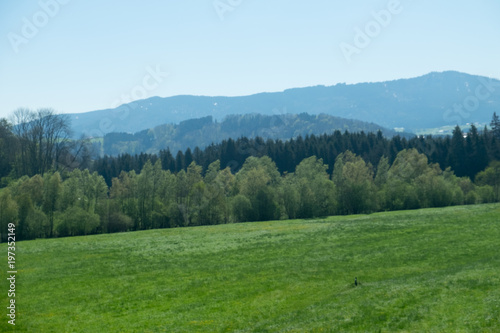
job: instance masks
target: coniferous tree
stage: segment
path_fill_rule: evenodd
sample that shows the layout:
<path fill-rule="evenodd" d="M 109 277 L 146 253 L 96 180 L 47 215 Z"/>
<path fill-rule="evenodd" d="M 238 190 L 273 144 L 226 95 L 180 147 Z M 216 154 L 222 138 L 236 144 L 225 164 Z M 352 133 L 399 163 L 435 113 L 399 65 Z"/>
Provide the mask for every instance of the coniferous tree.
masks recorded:
<path fill-rule="evenodd" d="M 459 126 L 456 126 L 453 132 L 453 137 L 452 135 L 451 143 L 449 159 L 449 164 L 458 176 L 464 176 L 466 173 L 466 163 L 465 142 L 463 133 Z"/>
<path fill-rule="evenodd" d="M 485 169 L 488 164 L 488 158 L 486 148 L 483 140 L 479 134 L 477 128 L 472 124 L 466 140 L 466 171 L 465 175 L 473 179 L 477 173 Z"/>
<path fill-rule="evenodd" d="M 178 172 L 185 169 L 184 155 L 183 155 L 182 151 L 178 151 L 177 155 L 176 156 L 175 162 L 176 172 Z"/>
<path fill-rule="evenodd" d="M 184 163 L 185 167 L 187 167 L 194 161 L 192 153 L 190 148 L 188 148 L 185 153 L 184 156 Z"/>
<path fill-rule="evenodd" d="M 492 130 L 492 134 L 498 139 L 500 139 L 500 118 L 495 112 L 493 115 L 492 120 L 490 124 Z"/>

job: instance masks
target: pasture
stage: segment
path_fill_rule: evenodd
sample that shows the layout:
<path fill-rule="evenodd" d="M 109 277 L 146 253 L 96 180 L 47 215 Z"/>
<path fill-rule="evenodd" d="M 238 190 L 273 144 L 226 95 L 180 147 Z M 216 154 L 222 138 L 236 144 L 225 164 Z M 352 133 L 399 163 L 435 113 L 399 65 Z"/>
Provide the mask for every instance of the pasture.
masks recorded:
<path fill-rule="evenodd" d="M 338 332 L 355 331 L 378 332 L 456 332 L 500 332 L 500 204 L 490 204 L 348 216 L 338 216 L 321 219 L 247 223 L 188 228 L 168 229 L 56 239 L 16 242 L 16 331 L 24 332 Z M 15 330 L 7 322 L 7 298 L 2 296 L 3 318 L 0 323 L 0 332 Z M 7 244 L 0 244 L 3 276 L 7 270 Z M 1 278 L 0 291 L 5 297 L 9 287 L 6 278 Z M 361 284 L 354 285 L 355 276 Z"/>

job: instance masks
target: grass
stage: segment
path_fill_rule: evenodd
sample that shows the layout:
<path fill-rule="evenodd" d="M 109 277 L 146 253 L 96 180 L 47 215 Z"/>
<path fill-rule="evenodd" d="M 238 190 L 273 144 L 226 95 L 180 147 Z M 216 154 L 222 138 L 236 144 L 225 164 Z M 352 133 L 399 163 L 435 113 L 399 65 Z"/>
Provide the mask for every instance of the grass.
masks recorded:
<path fill-rule="evenodd" d="M 500 332 L 500 204 L 382 213 L 320 219 L 251 223 L 149 231 L 21 242 L 17 243 L 16 331 L 39 332 L 343 332 L 348 331 L 383 332 Z M 0 323 L 0 331 L 10 331 L 5 310 Z M 1 279 L 0 292 L 5 296 L 8 289 L 6 279 Z M 6 309 L 7 300 L 2 297 L 1 308 Z M 0 244 L 1 253 L 6 253 L 6 244 Z M 362 283 L 355 288 L 354 276 Z M 7 271 L 4 258 L 1 271 Z"/>

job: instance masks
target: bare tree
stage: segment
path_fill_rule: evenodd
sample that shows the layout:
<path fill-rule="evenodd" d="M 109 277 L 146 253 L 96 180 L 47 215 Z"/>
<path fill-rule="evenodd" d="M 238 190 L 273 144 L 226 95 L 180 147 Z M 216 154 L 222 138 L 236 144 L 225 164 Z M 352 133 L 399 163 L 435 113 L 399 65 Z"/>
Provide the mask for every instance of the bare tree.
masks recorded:
<path fill-rule="evenodd" d="M 55 170 L 59 169 L 58 161 L 65 152 L 67 152 L 71 142 L 70 120 L 68 116 L 56 114 L 52 109 L 41 109 L 34 111 L 22 108 L 15 111 L 13 115 L 14 132 L 18 138 L 20 151 L 17 165 L 18 170 L 21 174 L 31 176 L 37 174 L 43 174 L 50 170 Z"/>

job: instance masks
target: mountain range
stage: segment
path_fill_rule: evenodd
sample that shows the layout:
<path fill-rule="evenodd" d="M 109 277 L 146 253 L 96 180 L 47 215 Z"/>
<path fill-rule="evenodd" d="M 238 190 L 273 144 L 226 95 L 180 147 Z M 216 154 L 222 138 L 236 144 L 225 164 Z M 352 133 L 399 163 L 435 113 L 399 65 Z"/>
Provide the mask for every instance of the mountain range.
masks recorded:
<path fill-rule="evenodd" d="M 215 120 L 221 121 L 229 115 L 255 114 L 276 115 L 308 113 L 314 115 L 322 114 L 374 123 L 387 128 L 393 129 L 397 128 L 406 132 L 416 132 L 426 128 L 436 128 L 444 126 L 464 125 L 468 123 L 488 124 L 494 111 L 500 112 L 500 80 L 451 71 L 446 72 L 435 72 L 415 78 L 373 83 L 343 84 L 290 89 L 282 92 L 266 93 L 237 97 L 180 96 L 168 97 L 154 97 L 122 105 L 116 108 L 70 115 L 75 136 L 84 135 L 94 137 L 102 137 L 106 134 L 114 132 L 134 133 L 167 123 L 176 124 L 189 119 L 211 116 Z"/>

